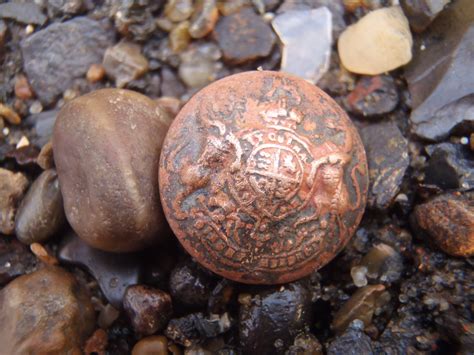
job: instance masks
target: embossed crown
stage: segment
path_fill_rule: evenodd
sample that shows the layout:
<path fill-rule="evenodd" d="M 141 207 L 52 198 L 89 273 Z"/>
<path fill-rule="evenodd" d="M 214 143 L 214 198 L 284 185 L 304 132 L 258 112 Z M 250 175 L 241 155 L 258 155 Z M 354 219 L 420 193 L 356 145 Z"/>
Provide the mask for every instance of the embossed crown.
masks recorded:
<path fill-rule="evenodd" d="M 274 109 L 268 109 L 260 112 L 260 115 L 263 120 L 271 125 L 283 126 L 288 128 L 295 129 L 297 125 L 302 122 L 302 117 L 298 113 L 293 110 L 288 111 L 286 108 L 281 107 Z"/>

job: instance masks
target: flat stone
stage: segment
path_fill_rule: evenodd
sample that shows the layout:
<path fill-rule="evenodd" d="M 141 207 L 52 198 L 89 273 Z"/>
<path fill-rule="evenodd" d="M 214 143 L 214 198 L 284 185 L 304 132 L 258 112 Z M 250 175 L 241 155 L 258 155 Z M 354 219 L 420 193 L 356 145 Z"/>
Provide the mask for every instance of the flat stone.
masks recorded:
<path fill-rule="evenodd" d="M 15 173 L 6 169 L 0 168 L 0 233 L 8 235 L 12 234 L 14 231 L 14 222 L 17 209 L 24 195 L 29 184 L 28 179 L 21 173 Z"/>
<path fill-rule="evenodd" d="M 223 52 L 224 59 L 233 64 L 242 64 L 260 58 L 268 56 L 273 48 L 276 39 L 275 35 L 267 23 L 250 8 L 245 7 L 239 11 L 229 16 L 225 16 L 220 19 L 217 24 L 214 33 L 219 46 Z"/>
<path fill-rule="evenodd" d="M 332 17 L 330 11 L 325 7 L 321 7 L 313 10 L 297 10 L 287 11 L 274 18 L 272 25 L 280 39 L 283 45 L 283 49 L 281 65 L 281 70 L 285 72 L 299 76 L 315 84 L 329 68 L 331 51 L 332 33 Z"/>
<path fill-rule="evenodd" d="M 285 0 L 279 7 L 276 12 L 278 14 L 294 10 L 307 10 L 316 9 L 324 6 L 331 12 L 332 18 L 332 27 L 333 39 L 337 39 L 342 31 L 345 29 L 346 25 L 344 18 L 345 10 L 343 0 Z"/>
<path fill-rule="evenodd" d="M 474 162 L 472 159 L 472 153 L 468 147 L 457 144 L 447 143 L 441 143 L 427 146 L 426 149 L 430 157 L 424 171 L 425 175 L 424 184 L 435 185 L 445 190 L 452 189 L 456 189 L 460 191 L 466 191 L 474 188 Z"/>
<path fill-rule="evenodd" d="M 428 241 L 433 244 L 446 253 L 455 256 L 468 257 L 474 255 L 474 195 L 471 191 L 460 196 L 453 194 L 445 194 L 437 197 L 423 204 L 416 206 L 413 215 L 413 220 L 415 227 L 423 231 L 426 236 Z"/>
<path fill-rule="evenodd" d="M 401 0 L 400 4 L 409 21 L 411 28 L 416 32 L 421 32 L 425 30 L 436 17 L 451 0 Z"/>
<path fill-rule="evenodd" d="M 84 287 L 79 284 L 73 275 L 60 268 L 50 267 L 17 278 L 0 291 L 0 342 L 2 346 L 2 354 L 74 354 L 81 353 L 81 346 L 93 331 L 95 326 L 95 312 L 88 293 Z"/>
<path fill-rule="evenodd" d="M 358 81 L 353 91 L 345 98 L 344 103 L 345 108 L 350 112 L 361 116 L 368 117 L 382 115 L 393 111 L 397 105 L 399 100 L 397 89 L 393 78 L 387 74 L 382 76 L 375 76 L 371 77 L 365 76 Z"/>
<path fill-rule="evenodd" d="M 140 77 L 148 71 L 148 61 L 141 53 L 141 47 L 137 44 L 125 41 L 121 41 L 113 47 L 109 47 L 105 52 L 103 62 L 103 66 L 107 75 L 115 80 L 116 87 L 121 88 L 125 87 L 126 84 Z"/>
<path fill-rule="evenodd" d="M 97 281 L 105 297 L 115 308 L 120 309 L 122 308 L 123 297 L 127 288 L 128 287 L 139 283 L 141 275 L 141 257 L 137 254 L 123 254 L 111 253 L 91 248 L 71 231 L 64 239 L 58 255 L 59 259 L 64 262 L 81 266 L 88 270 L 94 277 Z"/>
<path fill-rule="evenodd" d="M 55 235 L 65 223 L 66 221 L 62 199 L 56 172 L 53 168 L 43 172 L 33 183 L 21 203 L 18 209 L 15 220 L 15 233 L 18 239 L 24 243 L 29 244 L 43 242 Z"/>
<path fill-rule="evenodd" d="M 408 21 L 399 6 L 380 9 L 370 12 L 353 25 L 350 26 L 340 35 L 338 43 L 338 50 L 341 61 L 345 68 L 352 72 L 359 74 L 377 75 L 400 67 L 410 62 L 412 55 L 411 49 L 413 40 L 410 31 Z"/>
<path fill-rule="evenodd" d="M 377 306 L 377 301 L 385 290 L 385 286 L 378 284 L 380 285 L 368 285 L 357 290 L 351 297 L 340 309 L 334 316 L 331 326 L 337 333 L 343 333 L 351 322 L 356 319 L 358 319 L 364 322 L 365 328 L 371 324 L 374 313 Z"/>
<path fill-rule="evenodd" d="M 10 238 L 0 237 L 0 287 L 17 277 L 27 273 L 31 272 L 37 263 L 37 259 L 29 250 L 29 248 L 18 241 L 14 238 Z"/>
<path fill-rule="evenodd" d="M 33 2 L 27 2 L 23 3 L 15 2 L 8 2 L 6 3 L 0 4 L 0 18 L 11 19 L 21 23 L 28 24 L 43 25 L 47 21 L 47 17 L 42 13 L 40 6 Z"/>
<path fill-rule="evenodd" d="M 382 123 L 372 124 L 365 127 L 360 132 L 366 151 L 369 169 L 369 183 L 368 204 L 370 207 L 382 210 L 388 208 L 399 191 L 402 180 L 409 165 L 408 144 L 395 123 L 391 122 L 380 122 Z"/>
<path fill-rule="evenodd" d="M 78 17 L 62 23 L 54 23 L 24 39 L 21 43 L 21 47 L 23 58 L 23 68 L 27 75 L 30 84 L 43 104 L 48 105 L 54 102 L 57 96 L 61 94 L 72 85 L 74 78 L 84 77 L 90 65 L 101 62 L 105 49 L 113 43 L 114 34 L 104 23 L 98 22 L 85 17 Z"/>
<path fill-rule="evenodd" d="M 31 143 L 38 147 L 42 147 L 50 141 L 52 134 L 57 115 L 59 111 L 57 110 L 48 110 L 40 113 L 28 116 L 25 122 L 27 126 L 33 128 L 34 134 L 33 138 L 31 139 Z"/>
<path fill-rule="evenodd" d="M 412 131 L 419 137 L 433 141 L 439 141 L 447 138 L 453 131 L 470 133 L 474 125 L 474 73 L 471 68 L 474 61 L 474 53 L 471 48 L 474 41 L 474 3 L 470 0 L 458 0 L 440 14 L 432 24 L 429 30 L 417 40 L 414 46 L 414 58 L 406 70 L 406 76 L 412 101 L 412 112 L 410 118 L 412 125 Z"/>

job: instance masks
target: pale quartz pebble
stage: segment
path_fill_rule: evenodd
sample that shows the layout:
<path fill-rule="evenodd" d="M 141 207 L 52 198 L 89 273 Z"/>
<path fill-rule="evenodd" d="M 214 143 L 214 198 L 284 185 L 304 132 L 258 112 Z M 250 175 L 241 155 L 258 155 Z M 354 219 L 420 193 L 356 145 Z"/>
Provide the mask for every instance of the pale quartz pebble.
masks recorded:
<path fill-rule="evenodd" d="M 148 71 L 148 61 L 141 53 L 141 47 L 137 44 L 125 41 L 122 41 L 114 46 L 107 49 L 104 55 L 103 66 L 107 75 L 115 80 L 116 85 L 118 88 L 122 88 L 131 81 L 139 78 Z"/>
<path fill-rule="evenodd" d="M 359 74 L 377 75 L 400 67 L 408 63 L 412 58 L 412 47 L 413 41 L 408 21 L 399 6 L 384 8 L 370 12 L 353 25 L 349 26 L 341 35 L 338 42 L 338 50 L 341 61 L 344 67 L 350 71 Z"/>
<path fill-rule="evenodd" d="M 364 266 L 356 266 L 352 268 L 351 269 L 351 276 L 356 287 L 363 287 L 367 285 L 368 284 L 367 277 L 368 268 Z"/>
<path fill-rule="evenodd" d="M 176 22 L 184 21 L 190 17 L 193 11 L 193 7 L 192 0 L 168 0 L 164 12 L 165 14 L 171 21 Z"/>
<path fill-rule="evenodd" d="M 313 10 L 291 10 L 278 15 L 272 22 L 273 27 L 283 44 L 281 67 L 282 71 L 301 77 L 315 84 L 327 71 L 330 63 L 332 35 L 332 16 L 330 11 L 325 7 L 321 7 Z"/>

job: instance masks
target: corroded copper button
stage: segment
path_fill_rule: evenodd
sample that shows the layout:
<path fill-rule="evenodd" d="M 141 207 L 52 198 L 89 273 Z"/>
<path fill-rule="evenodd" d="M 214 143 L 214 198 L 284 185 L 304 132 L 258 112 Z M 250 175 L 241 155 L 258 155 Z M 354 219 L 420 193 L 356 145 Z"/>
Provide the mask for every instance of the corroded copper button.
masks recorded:
<path fill-rule="evenodd" d="M 345 246 L 359 223 L 365 207 L 368 181 L 366 157 L 359 135 L 343 110 L 324 92 L 301 79 L 277 72 L 262 71 L 237 74 L 213 83 L 199 92 L 183 107 L 168 131 L 162 151 L 159 178 L 162 203 L 167 218 L 174 232 L 187 251 L 199 262 L 209 269 L 227 278 L 245 283 L 260 284 L 284 283 L 300 278 L 325 265 Z"/>

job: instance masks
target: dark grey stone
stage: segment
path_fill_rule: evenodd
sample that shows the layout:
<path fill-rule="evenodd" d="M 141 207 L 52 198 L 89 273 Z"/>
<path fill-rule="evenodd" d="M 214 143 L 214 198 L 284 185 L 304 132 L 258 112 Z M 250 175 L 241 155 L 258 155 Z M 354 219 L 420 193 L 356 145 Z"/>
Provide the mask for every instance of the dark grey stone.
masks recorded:
<path fill-rule="evenodd" d="M 105 23 L 98 22 L 85 17 L 79 17 L 63 23 L 55 23 L 23 40 L 21 44 L 21 48 L 24 61 L 24 69 L 27 74 L 30 83 L 41 102 L 46 105 L 53 103 L 57 96 L 61 94 L 70 87 L 74 79 L 84 76 L 91 64 L 101 63 L 105 49 L 113 43 L 114 34 Z"/>

